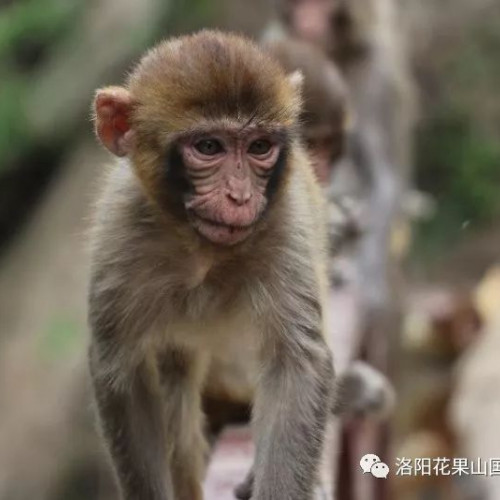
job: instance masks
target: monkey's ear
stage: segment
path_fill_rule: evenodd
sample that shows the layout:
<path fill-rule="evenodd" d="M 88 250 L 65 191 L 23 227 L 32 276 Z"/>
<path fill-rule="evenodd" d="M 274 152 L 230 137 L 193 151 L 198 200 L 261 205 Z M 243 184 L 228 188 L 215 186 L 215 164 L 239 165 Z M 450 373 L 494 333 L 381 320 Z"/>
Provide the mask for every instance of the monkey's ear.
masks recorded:
<path fill-rule="evenodd" d="M 299 115 L 302 107 L 302 93 L 304 78 L 303 73 L 299 70 L 297 70 L 292 73 L 288 75 L 288 80 L 293 93 L 293 106 L 297 115 Z"/>
<path fill-rule="evenodd" d="M 304 81 L 304 77 L 303 73 L 299 70 L 295 70 L 295 71 L 288 75 L 288 78 L 291 86 L 294 90 L 299 96 L 301 95 Z"/>
<path fill-rule="evenodd" d="M 104 146 L 112 153 L 120 157 L 125 156 L 130 152 L 133 140 L 133 132 L 130 126 L 129 119 L 132 106 L 132 98 L 128 90 L 121 87 L 108 87 L 97 91 L 94 101 L 95 125 L 95 130 L 98 137 Z"/>

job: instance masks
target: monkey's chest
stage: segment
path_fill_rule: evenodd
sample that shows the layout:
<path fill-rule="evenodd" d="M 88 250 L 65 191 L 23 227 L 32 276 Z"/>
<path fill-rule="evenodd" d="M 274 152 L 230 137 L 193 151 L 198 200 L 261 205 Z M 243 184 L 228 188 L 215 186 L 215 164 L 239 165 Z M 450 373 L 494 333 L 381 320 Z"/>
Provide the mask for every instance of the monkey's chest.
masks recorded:
<path fill-rule="evenodd" d="M 206 393 L 212 396 L 244 402 L 252 400 L 259 367 L 258 356 L 260 333 L 252 320 L 251 314 L 237 308 L 220 314 L 215 317 L 194 322 L 188 321 L 179 322 L 171 328 L 169 333 L 174 333 L 176 342 L 196 351 L 204 358 L 206 369 L 204 385 Z"/>
<path fill-rule="evenodd" d="M 204 392 L 214 397 L 222 399 L 228 399 L 232 401 L 247 402 L 252 402 L 258 373 L 259 362 L 258 364 L 257 351 L 252 345 L 238 344 L 238 345 L 229 346 L 223 351 L 213 352 L 210 358 L 206 375 Z"/>

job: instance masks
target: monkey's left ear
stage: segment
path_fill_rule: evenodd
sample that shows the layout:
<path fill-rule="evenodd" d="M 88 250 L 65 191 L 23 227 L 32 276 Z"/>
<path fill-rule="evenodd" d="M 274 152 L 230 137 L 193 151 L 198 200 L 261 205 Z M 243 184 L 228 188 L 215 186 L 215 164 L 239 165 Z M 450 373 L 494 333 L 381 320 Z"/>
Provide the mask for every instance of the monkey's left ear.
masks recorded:
<path fill-rule="evenodd" d="M 299 70 L 296 70 L 288 76 L 290 84 L 291 84 L 294 89 L 299 93 L 301 93 L 303 85 L 304 79 L 303 73 Z"/>
<path fill-rule="evenodd" d="M 304 77 L 302 72 L 299 70 L 297 70 L 292 73 L 288 75 L 288 79 L 289 83 L 294 95 L 294 104 L 296 109 L 296 113 L 299 114 L 301 110 L 302 104 L 302 93 L 304 81 Z"/>
<path fill-rule="evenodd" d="M 109 151 L 118 156 L 125 156 L 130 152 L 133 140 L 133 132 L 131 129 L 129 119 L 132 106 L 132 97 L 127 89 L 120 87 L 108 87 L 97 91 L 94 102 L 95 124 L 96 133 L 102 143 Z"/>

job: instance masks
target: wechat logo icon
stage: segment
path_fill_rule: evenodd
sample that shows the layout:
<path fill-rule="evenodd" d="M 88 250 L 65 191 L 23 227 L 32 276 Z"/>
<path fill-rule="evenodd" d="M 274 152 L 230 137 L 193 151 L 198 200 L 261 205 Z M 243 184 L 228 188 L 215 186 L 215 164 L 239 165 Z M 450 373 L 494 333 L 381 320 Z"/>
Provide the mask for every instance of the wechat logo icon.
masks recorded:
<path fill-rule="evenodd" d="M 389 472 L 389 468 L 387 464 L 383 463 L 377 455 L 371 454 L 366 454 L 361 458 L 360 463 L 361 468 L 364 474 L 369 473 L 375 477 L 379 479 L 386 479 Z"/>

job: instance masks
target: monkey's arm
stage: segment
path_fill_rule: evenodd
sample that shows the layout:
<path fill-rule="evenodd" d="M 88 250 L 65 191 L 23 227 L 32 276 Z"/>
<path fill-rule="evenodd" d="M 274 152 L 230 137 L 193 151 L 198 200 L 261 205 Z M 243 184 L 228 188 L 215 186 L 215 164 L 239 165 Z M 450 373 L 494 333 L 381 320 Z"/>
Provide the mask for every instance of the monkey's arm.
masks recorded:
<path fill-rule="evenodd" d="M 394 407 L 396 397 L 393 387 L 388 379 L 381 373 L 362 361 L 356 361 L 335 379 L 332 411 L 333 415 L 346 419 L 353 418 L 384 419 L 391 413 Z M 253 466 L 243 481 L 235 489 L 235 497 L 241 500 L 251 500 L 254 483 L 254 473 Z"/>
<path fill-rule="evenodd" d="M 409 117 L 405 116 L 409 112 L 405 110 L 403 92 L 391 72 L 381 61 L 373 60 L 371 64 L 376 66 L 367 72 L 374 77 L 360 83 L 358 90 L 357 122 L 353 136 L 353 154 L 361 175 L 365 181 L 367 193 L 366 197 L 365 234 L 360 244 L 360 271 L 363 283 L 365 306 L 375 311 L 386 309 L 389 305 L 391 294 L 389 280 L 390 238 L 394 223 L 400 211 L 401 197 L 407 183 L 408 165 Z"/>
<path fill-rule="evenodd" d="M 110 345 L 105 345 L 94 340 L 90 353 L 90 366 L 96 404 L 103 435 L 109 450 L 120 487 L 122 498 L 126 500 L 165 500 L 173 498 L 171 478 L 167 467 L 164 446 L 166 439 L 165 428 L 161 417 L 160 398 L 154 392 L 151 382 L 151 374 L 145 364 L 138 366 L 125 384 L 115 384 L 109 377 L 109 365 L 117 360 L 106 359 L 106 353 L 112 349 Z M 98 335 L 104 332 L 93 332 Z"/>
<path fill-rule="evenodd" d="M 333 371 L 331 353 L 322 336 L 322 321 L 319 297 L 307 290 L 281 293 L 291 299 L 287 304 L 274 305 L 272 326 L 265 334 L 263 353 L 263 369 L 258 386 L 254 408 L 254 428 L 256 441 L 255 480 L 255 490 L 252 498 L 259 500 L 286 498 L 290 500 L 304 500 L 313 498 L 316 474 L 322 451 L 326 423 L 331 404 Z M 296 291 L 302 287 L 296 282 Z"/>
<path fill-rule="evenodd" d="M 116 272 L 111 264 L 92 281 L 90 299 L 90 320 L 93 336 L 90 354 L 90 364 L 96 404 L 104 438 L 111 456 L 121 491 L 123 500 L 202 500 L 200 483 L 205 463 L 205 442 L 202 432 L 202 421 L 200 387 L 204 364 L 202 356 L 193 351 L 170 346 L 160 350 L 149 347 L 145 338 L 154 331 L 161 316 L 150 297 L 162 297 L 161 290 L 149 289 L 134 273 Z M 140 289 L 143 295 L 139 296 L 133 293 L 133 289 Z M 148 268 L 144 263 L 143 272 Z"/>
<path fill-rule="evenodd" d="M 400 187 L 395 166 L 389 157 L 384 153 L 383 136 L 378 125 L 368 124 L 360 127 L 355 139 L 354 147 L 357 151 L 356 158 L 356 163 L 368 179 L 365 210 L 364 234 L 360 242 L 360 273 L 362 280 L 362 288 L 365 298 L 366 304 L 369 308 L 382 309 L 387 306 L 390 295 L 388 279 L 390 252 L 390 235 L 398 208 Z"/>
<path fill-rule="evenodd" d="M 159 317 L 164 294 L 155 283 L 156 262 L 151 254 L 152 243 L 142 235 L 152 233 L 154 227 L 152 218 L 130 170 L 124 163 L 110 170 L 103 184 L 103 192 L 97 204 L 91 236 L 92 252 L 88 307 L 91 342 L 89 356 L 90 372 L 97 412 L 104 442 L 110 454 L 123 500 L 167 500 L 172 498 L 172 483 L 167 466 L 165 449 L 166 435 L 158 373 L 153 356 L 147 348 L 145 338 L 150 334 Z"/>
<path fill-rule="evenodd" d="M 180 354 L 169 364 L 168 353 L 154 348 L 148 340 L 157 331 L 159 323 L 166 329 L 168 314 L 162 312 L 167 301 L 166 288 L 158 285 L 161 281 L 156 279 L 158 266 L 151 252 L 153 242 L 136 236 L 146 228 L 138 225 L 137 218 L 147 219 L 145 209 L 136 203 L 123 201 L 123 209 L 117 212 L 101 201 L 98 219 L 101 223 L 98 227 L 93 258 L 89 298 L 89 321 L 91 329 L 90 369 L 97 411 L 104 440 L 111 457 L 123 500 L 169 500 L 182 498 L 197 499 L 195 495 L 187 497 L 174 496 L 178 487 L 170 462 L 181 433 L 172 429 L 178 426 L 184 406 L 182 388 L 189 376 L 188 370 L 175 370 L 182 362 Z M 122 202 L 113 191 L 115 205 Z M 116 180 L 119 170 L 115 169 L 112 177 Z"/>

